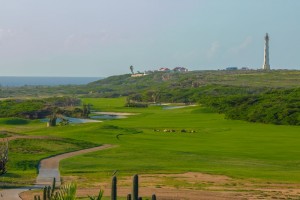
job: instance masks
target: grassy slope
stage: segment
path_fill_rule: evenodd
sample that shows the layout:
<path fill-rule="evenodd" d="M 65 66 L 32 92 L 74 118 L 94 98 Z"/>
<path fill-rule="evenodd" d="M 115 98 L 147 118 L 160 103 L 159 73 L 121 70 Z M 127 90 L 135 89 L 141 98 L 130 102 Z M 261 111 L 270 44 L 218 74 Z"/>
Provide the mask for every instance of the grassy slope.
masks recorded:
<path fill-rule="evenodd" d="M 233 71 L 219 70 L 221 71 L 193 71 L 186 73 L 174 73 L 156 72 L 156 73 L 141 77 L 133 78 L 128 75 L 114 76 L 91 83 L 87 86 L 90 90 L 94 86 L 99 86 L 100 88 L 119 89 L 126 89 L 134 88 L 135 90 L 144 89 L 149 89 L 169 85 L 178 85 L 190 87 L 192 82 L 199 83 L 199 86 L 209 85 L 213 84 L 222 85 L 241 86 L 262 87 L 282 88 L 299 87 L 300 77 L 300 70 L 285 70 L 259 71 L 255 70 L 249 71 L 245 71 L 241 70 Z"/>
<path fill-rule="evenodd" d="M 94 107 L 104 111 L 126 111 L 142 113 L 127 119 L 109 121 L 99 124 L 87 124 L 65 127 L 59 127 L 52 129 L 43 129 L 27 132 L 27 134 L 43 134 L 96 142 L 100 144 L 104 143 L 119 144 L 117 148 L 75 157 L 62 161 L 61 166 L 63 174 L 69 174 L 87 177 L 94 181 L 103 176 L 109 176 L 115 170 L 119 170 L 119 175 L 124 175 L 136 173 L 172 173 L 190 171 L 195 171 L 228 175 L 233 177 L 295 182 L 300 180 L 299 166 L 300 162 L 299 136 L 300 127 L 256 124 L 239 121 L 225 120 L 222 115 L 207 112 L 206 108 L 194 107 L 172 110 L 163 110 L 159 107 L 152 107 L 145 109 L 126 108 L 122 107 L 125 101 L 124 99 L 83 99 L 87 103 L 93 103 Z M 184 129 L 194 129 L 198 133 L 171 133 L 153 132 L 153 128 L 157 129 L 172 128 L 177 130 Z"/>
<path fill-rule="evenodd" d="M 28 86 L 12 88 L 0 87 L 1 92 L 0 94 L 0 98 L 23 97 L 29 97 L 33 98 L 40 97 L 47 97 L 65 95 L 72 95 L 76 94 L 81 95 L 87 95 L 92 91 L 93 95 L 98 93 L 105 96 L 107 94 L 114 93 L 119 94 L 138 91 L 156 89 L 159 87 L 168 87 L 171 85 L 177 85 L 180 81 L 180 87 L 191 87 L 192 83 L 197 83 L 201 86 L 214 84 L 223 85 L 262 87 L 284 88 L 299 87 L 300 77 L 300 70 L 273 70 L 268 72 L 255 70 L 247 71 L 240 70 L 232 71 L 221 70 L 219 71 L 193 71 L 186 73 L 169 73 L 159 72 L 146 76 L 131 79 L 130 74 L 110 77 L 86 85 L 74 86 L 58 86 L 54 87 L 44 86 Z"/>
<path fill-rule="evenodd" d="M 39 161 L 42 159 L 50 156 L 91 147 L 97 146 L 98 144 L 91 142 L 80 141 L 75 139 L 67 139 L 56 137 L 55 138 L 41 139 L 18 139 L 9 141 L 9 161 L 7 165 L 7 173 L 1 177 L 0 188 L 9 187 L 16 187 L 24 185 L 33 184 L 35 181 L 37 174 L 37 169 Z M 44 131 L 46 127 L 44 123 L 41 123 L 37 120 L 31 121 L 22 119 L 14 118 L 0 118 L 0 137 L 3 138 L 7 137 L 11 137 L 15 135 L 25 135 L 25 133 L 34 130 L 39 130 L 40 135 L 47 135 Z"/>

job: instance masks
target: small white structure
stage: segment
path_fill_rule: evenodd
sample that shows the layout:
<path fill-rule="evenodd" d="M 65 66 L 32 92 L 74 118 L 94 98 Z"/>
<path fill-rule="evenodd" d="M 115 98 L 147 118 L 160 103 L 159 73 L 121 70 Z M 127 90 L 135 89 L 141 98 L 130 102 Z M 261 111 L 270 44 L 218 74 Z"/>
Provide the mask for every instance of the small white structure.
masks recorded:
<path fill-rule="evenodd" d="M 175 67 L 173 70 L 173 71 L 178 72 L 188 72 L 188 69 L 184 67 Z"/>
<path fill-rule="evenodd" d="M 262 67 L 263 70 L 270 70 L 269 57 L 269 37 L 267 32 L 266 35 L 264 39 L 265 39 L 265 43 L 264 54 L 264 63 Z"/>
<path fill-rule="evenodd" d="M 141 77 L 147 75 L 147 74 L 138 73 L 136 74 L 132 74 L 131 77 Z"/>

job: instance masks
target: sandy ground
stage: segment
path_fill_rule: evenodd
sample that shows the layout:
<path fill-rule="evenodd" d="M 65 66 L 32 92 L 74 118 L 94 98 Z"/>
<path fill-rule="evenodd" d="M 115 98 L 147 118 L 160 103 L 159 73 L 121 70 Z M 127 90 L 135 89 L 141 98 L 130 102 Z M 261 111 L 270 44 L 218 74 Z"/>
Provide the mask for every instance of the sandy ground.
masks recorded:
<path fill-rule="evenodd" d="M 187 172 L 189 173 L 177 174 L 155 174 L 141 175 L 139 176 L 140 188 L 139 190 L 140 196 L 149 198 L 152 194 L 156 194 L 158 200 L 226 200 L 224 199 L 233 200 L 243 200 L 250 199 L 248 200 L 271 199 L 300 199 L 300 184 L 273 183 L 265 182 L 258 182 L 253 180 L 235 179 L 226 176 L 205 174 L 201 173 Z M 105 182 L 95 183 L 95 187 L 85 188 L 79 188 L 77 194 L 79 197 L 87 197 L 88 195 L 92 195 L 96 196 L 100 188 L 104 189 L 105 193 L 105 196 L 109 196 L 111 188 L 109 180 Z M 130 193 L 131 193 L 132 177 L 123 177 L 118 179 L 118 196 L 125 196 Z M 34 194 L 42 194 L 37 191 L 29 191 L 21 194 L 22 200 L 31 200 Z M 69 180 L 76 180 L 76 178 L 70 176 Z"/>
<path fill-rule="evenodd" d="M 137 115 L 137 113 L 128 113 L 114 112 L 92 112 L 92 114 L 107 115 L 115 115 L 124 116 Z"/>

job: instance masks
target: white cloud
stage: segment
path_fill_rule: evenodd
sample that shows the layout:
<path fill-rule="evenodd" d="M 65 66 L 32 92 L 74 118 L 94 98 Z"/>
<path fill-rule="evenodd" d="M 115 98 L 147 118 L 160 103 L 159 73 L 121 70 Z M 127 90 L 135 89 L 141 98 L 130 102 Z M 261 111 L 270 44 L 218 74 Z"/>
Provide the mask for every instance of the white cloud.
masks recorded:
<path fill-rule="evenodd" d="M 216 54 L 220 48 L 220 45 L 218 41 L 215 41 L 211 43 L 210 47 L 206 53 L 206 57 L 209 59 L 212 59 Z"/>
<path fill-rule="evenodd" d="M 238 46 L 237 46 L 230 48 L 229 51 L 230 54 L 234 54 L 234 55 L 238 54 L 242 51 L 246 49 L 251 45 L 253 40 L 251 36 L 246 37 Z"/>

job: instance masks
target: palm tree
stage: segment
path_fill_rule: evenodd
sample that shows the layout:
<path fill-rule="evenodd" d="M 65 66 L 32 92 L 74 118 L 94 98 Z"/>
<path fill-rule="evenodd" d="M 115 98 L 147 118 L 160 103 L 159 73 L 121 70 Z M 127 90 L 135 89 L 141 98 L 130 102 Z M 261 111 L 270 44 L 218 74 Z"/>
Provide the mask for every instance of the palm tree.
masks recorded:
<path fill-rule="evenodd" d="M 134 70 L 134 68 L 131 64 L 130 69 L 132 74 L 134 74 L 133 68 Z"/>

